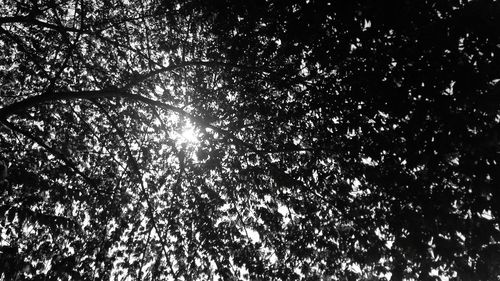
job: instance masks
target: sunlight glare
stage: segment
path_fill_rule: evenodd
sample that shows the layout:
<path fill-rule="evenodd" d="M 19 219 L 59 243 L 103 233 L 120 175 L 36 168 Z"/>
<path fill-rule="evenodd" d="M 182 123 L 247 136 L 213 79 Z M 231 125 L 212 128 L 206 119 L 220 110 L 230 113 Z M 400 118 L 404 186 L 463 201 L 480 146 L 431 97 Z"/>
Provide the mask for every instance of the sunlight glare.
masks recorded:
<path fill-rule="evenodd" d="M 183 131 L 181 134 L 182 137 L 185 142 L 194 143 L 198 142 L 198 135 L 194 128 L 190 127 L 186 128 L 185 127 Z"/>
<path fill-rule="evenodd" d="M 175 142 L 178 147 L 189 148 L 189 150 L 193 149 L 197 147 L 201 144 L 201 140 L 202 132 L 192 123 L 187 120 L 176 120 L 173 118 L 172 126 L 170 134 L 170 138 L 175 141 Z"/>

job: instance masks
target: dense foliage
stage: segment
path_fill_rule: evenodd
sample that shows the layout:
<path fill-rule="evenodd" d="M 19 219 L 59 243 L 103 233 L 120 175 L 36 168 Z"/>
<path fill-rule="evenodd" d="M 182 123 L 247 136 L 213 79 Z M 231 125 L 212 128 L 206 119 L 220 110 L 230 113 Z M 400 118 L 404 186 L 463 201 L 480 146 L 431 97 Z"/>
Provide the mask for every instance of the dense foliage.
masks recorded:
<path fill-rule="evenodd" d="M 319 280 L 495 280 L 500 277 L 500 83 L 500 3 L 493 1 L 415 1 L 337 0 L 267 1 L 47 0 L 0 0 L 0 140 L 2 181 L 0 191 L 0 280 L 11 280 L 291 280 L 296 279 Z"/>

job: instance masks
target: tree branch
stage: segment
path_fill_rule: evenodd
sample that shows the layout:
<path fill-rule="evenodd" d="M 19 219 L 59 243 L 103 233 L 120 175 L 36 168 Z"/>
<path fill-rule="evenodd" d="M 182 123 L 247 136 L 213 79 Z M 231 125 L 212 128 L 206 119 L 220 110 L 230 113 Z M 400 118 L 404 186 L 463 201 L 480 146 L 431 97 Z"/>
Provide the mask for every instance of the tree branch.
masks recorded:
<path fill-rule="evenodd" d="M 229 64 L 221 62 L 211 61 L 191 61 L 189 62 L 183 62 L 178 64 L 165 67 L 146 73 L 137 75 L 131 79 L 129 83 L 122 88 L 111 88 L 100 90 L 91 90 L 74 92 L 72 91 L 53 93 L 46 93 L 34 96 L 4 107 L 0 109 L 0 118 L 6 118 L 13 114 L 45 102 L 61 100 L 82 99 L 87 99 L 108 98 L 117 97 L 130 98 L 158 106 L 158 102 L 149 99 L 138 95 L 128 93 L 128 90 L 133 87 L 150 78 L 162 73 L 189 66 L 225 67 L 239 68 L 244 69 L 249 69 L 253 71 L 261 71 L 266 72 L 268 71 L 257 67 L 251 67 L 240 65 Z M 171 106 L 162 103 L 162 107 L 188 117 L 182 109 Z"/>
<path fill-rule="evenodd" d="M 86 33 L 82 30 L 77 28 L 68 27 L 60 25 L 56 25 L 38 20 L 30 16 L 13 16 L 9 17 L 0 17 L 0 26 L 1 24 L 10 23 L 14 23 L 29 24 L 33 25 L 47 28 L 55 30 L 61 32 L 71 32 Z"/>
<path fill-rule="evenodd" d="M 272 176 L 276 178 L 284 178 L 288 184 L 305 186 L 305 184 L 298 180 L 294 179 L 272 162 L 269 156 L 256 148 L 255 146 L 240 139 L 235 135 L 228 131 L 211 124 L 203 118 L 192 115 L 177 107 L 163 103 L 138 94 L 132 94 L 125 90 L 116 88 L 97 91 L 65 92 L 50 94 L 44 94 L 28 98 L 17 103 L 12 104 L 0 109 L 0 119 L 6 119 L 8 116 L 25 109 L 50 101 L 78 99 L 93 99 L 118 97 L 133 100 L 174 112 L 193 121 L 202 127 L 209 128 L 216 132 L 226 136 L 231 139 L 237 145 L 253 152 L 266 162 L 270 168 Z M 317 193 L 312 193 L 324 201 L 328 201 Z M 183 67 L 180 65 L 170 68 L 179 67 Z"/>

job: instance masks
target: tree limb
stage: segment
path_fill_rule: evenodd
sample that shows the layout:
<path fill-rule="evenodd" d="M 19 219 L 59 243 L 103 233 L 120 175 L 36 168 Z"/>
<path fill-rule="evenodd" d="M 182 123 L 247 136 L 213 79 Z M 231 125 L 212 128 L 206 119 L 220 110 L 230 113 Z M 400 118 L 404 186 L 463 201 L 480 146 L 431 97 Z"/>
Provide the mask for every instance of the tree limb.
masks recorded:
<path fill-rule="evenodd" d="M 13 16 L 9 17 L 0 17 L 0 25 L 3 24 L 14 23 L 29 24 L 41 27 L 43 27 L 59 31 L 60 32 L 71 32 L 86 33 L 86 32 L 80 29 L 58 25 L 56 25 L 38 20 L 30 16 Z"/>
<path fill-rule="evenodd" d="M 216 132 L 226 136 L 239 146 L 247 149 L 253 152 L 265 161 L 271 169 L 271 175 L 274 177 L 281 177 L 286 178 L 288 183 L 293 185 L 297 184 L 303 186 L 305 185 L 298 180 L 294 179 L 272 162 L 269 156 L 256 148 L 256 147 L 240 139 L 232 133 L 216 126 L 212 124 L 203 118 L 195 116 L 177 107 L 137 94 L 131 94 L 125 89 L 114 88 L 97 91 L 63 92 L 59 93 L 43 94 L 31 97 L 19 102 L 12 104 L 0 109 L 0 119 L 5 119 L 10 115 L 34 106 L 40 104 L 50 101 L 78 99 L 87 99 L 110 98 L 116 97 L 128 99 L 144 103 L 156 107 L 162 108 L 176 113 L 191 120 L 201 126 L 211 129 Z M 324 201 L 327 200 L 318 194 L 312 193 Z M 171 68 L 178 67 L 182 67 L 182 64 Z M 149 75 L 143 79 L 148 79 Z"/>

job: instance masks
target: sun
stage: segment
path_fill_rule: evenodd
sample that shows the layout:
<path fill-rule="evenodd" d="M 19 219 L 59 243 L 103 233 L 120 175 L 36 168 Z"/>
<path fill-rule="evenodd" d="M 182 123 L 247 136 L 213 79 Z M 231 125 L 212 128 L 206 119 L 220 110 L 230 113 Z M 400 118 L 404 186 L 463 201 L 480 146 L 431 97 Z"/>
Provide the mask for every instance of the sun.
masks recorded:
<path fill-rule="evenodd" d="M 200 142 L 201 131 L 192 123 L 191 122 L 182 120 L 179 125 L 175 131 L 174 136 L 174 138 L 177 144 L 185 146 L 186 145 L 190 147 L 197 147 Z"/>
<path fill-rule="evenodd" d="M 193 144 L 199 142 L 198 135 L 198 133 L 196 129 L 192 127 L 184 127 L 180 135 L 181 137 L 180 141 L 183 142 Z"/>

